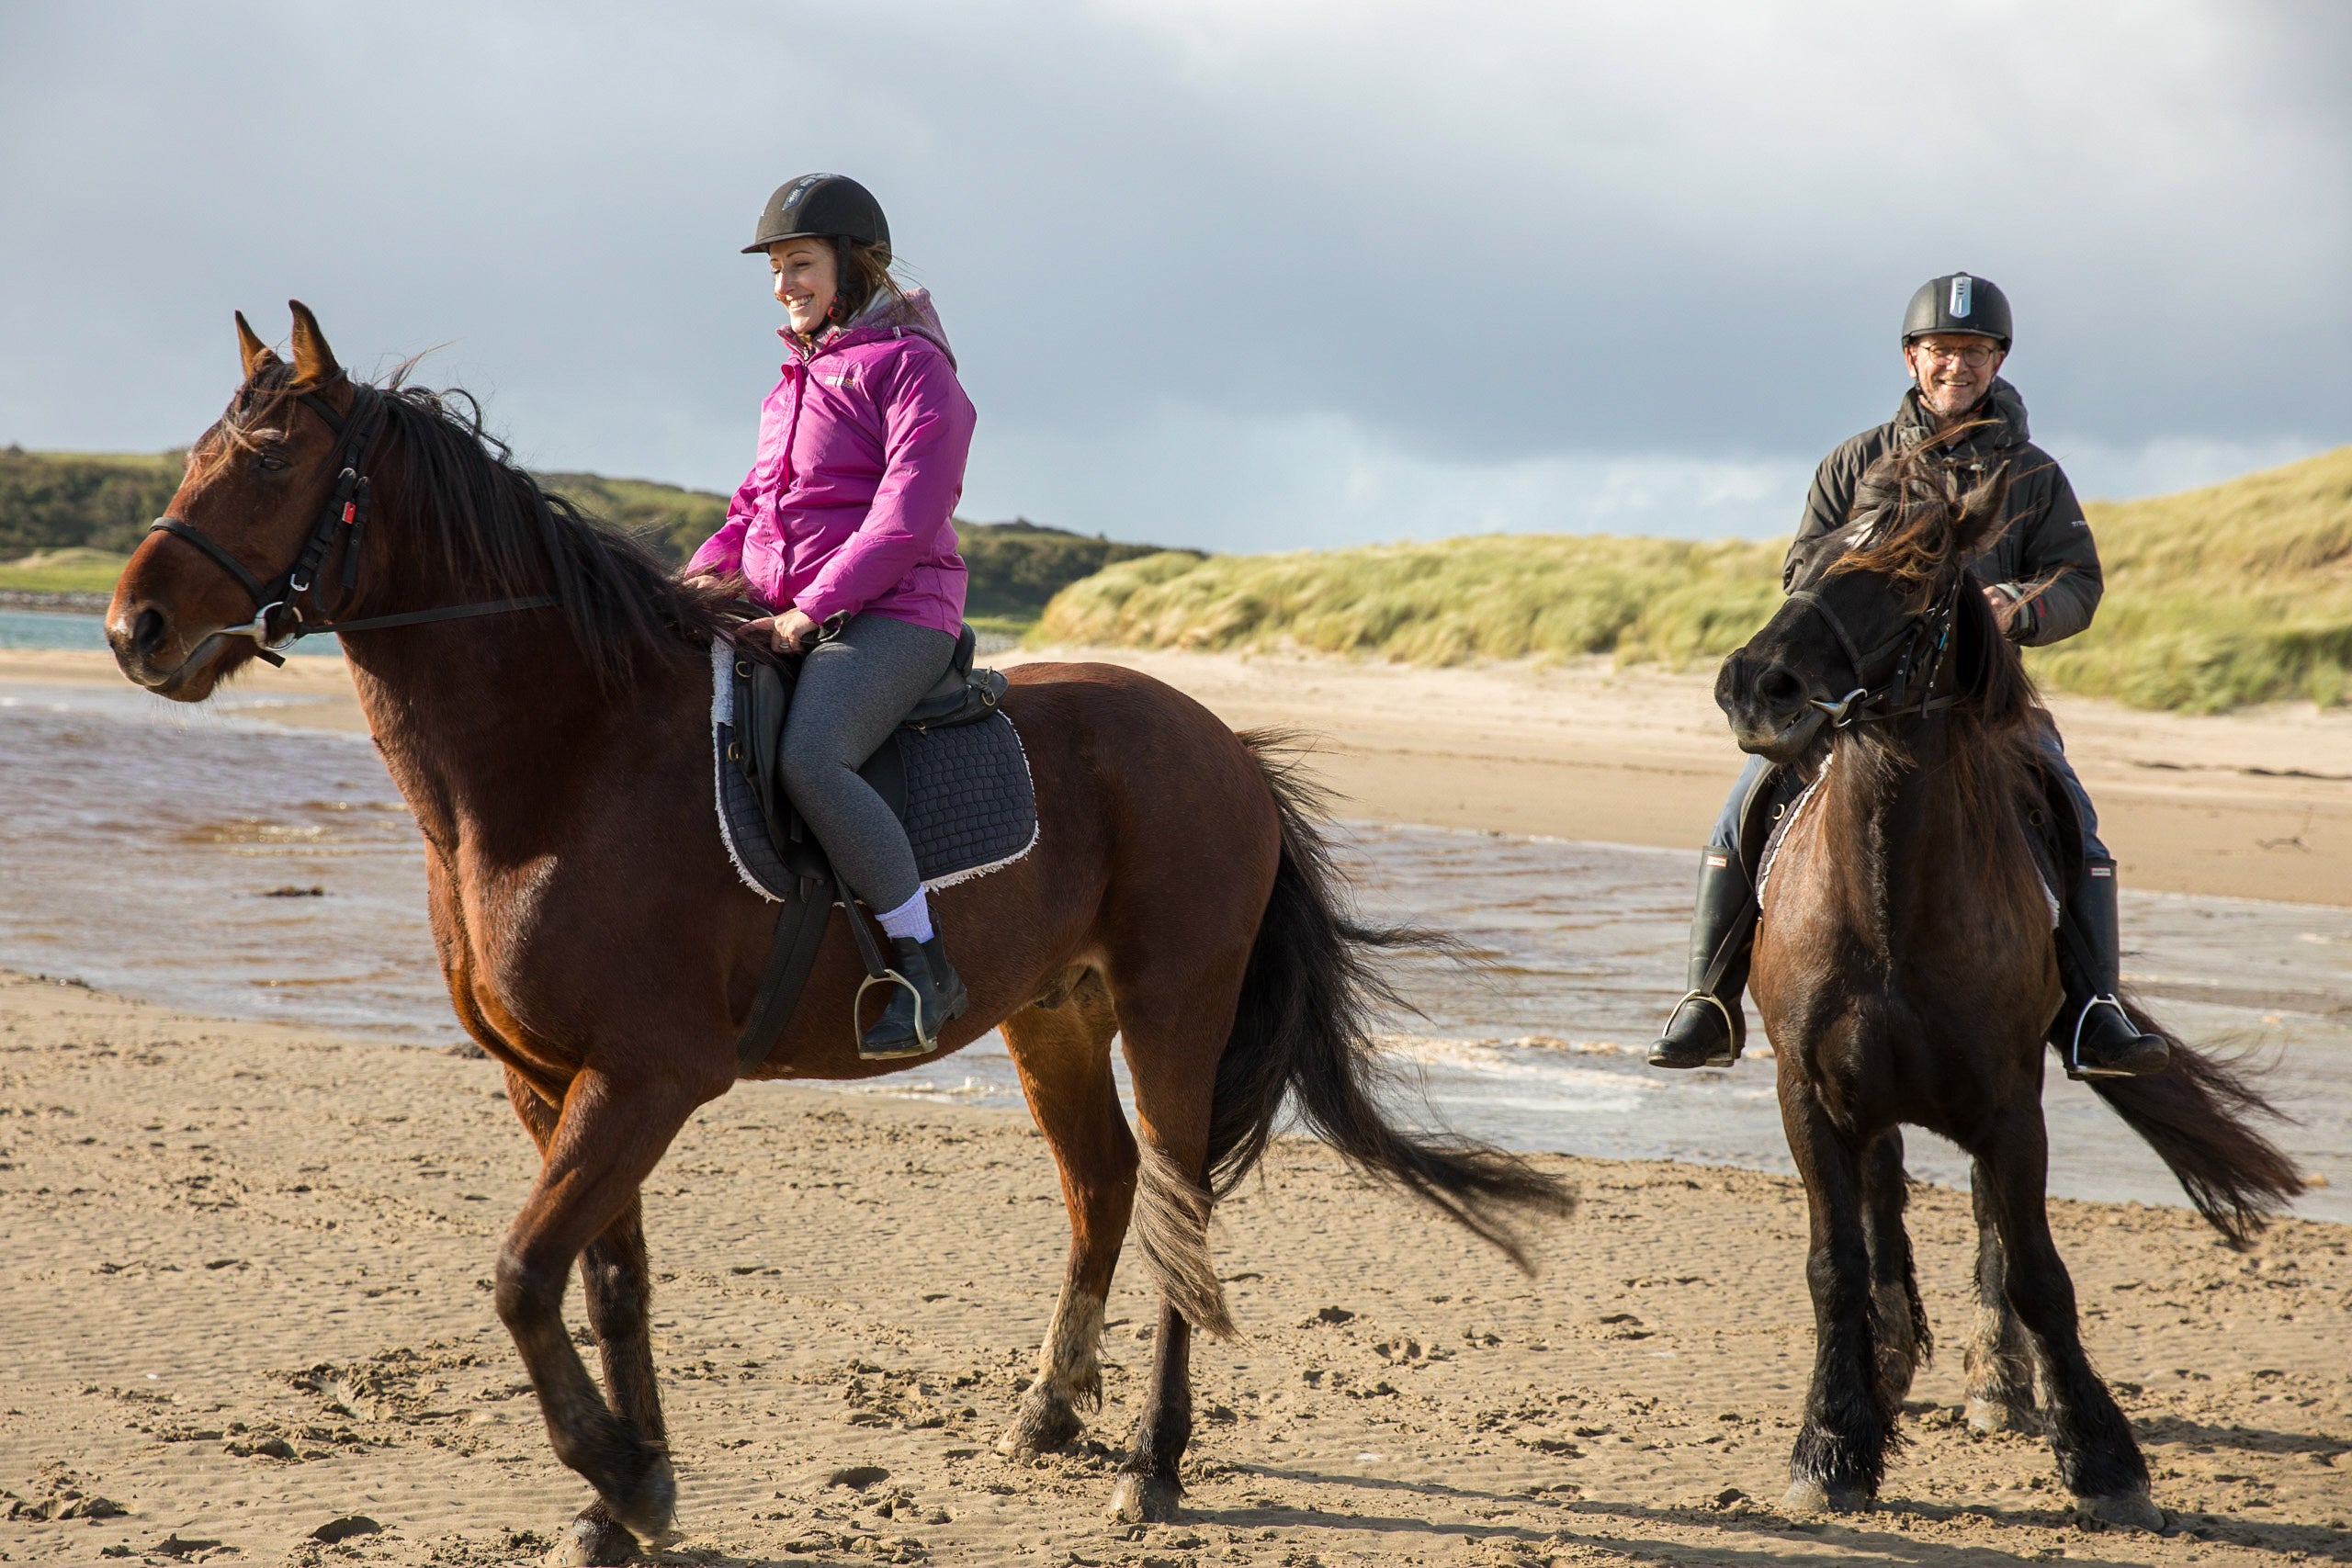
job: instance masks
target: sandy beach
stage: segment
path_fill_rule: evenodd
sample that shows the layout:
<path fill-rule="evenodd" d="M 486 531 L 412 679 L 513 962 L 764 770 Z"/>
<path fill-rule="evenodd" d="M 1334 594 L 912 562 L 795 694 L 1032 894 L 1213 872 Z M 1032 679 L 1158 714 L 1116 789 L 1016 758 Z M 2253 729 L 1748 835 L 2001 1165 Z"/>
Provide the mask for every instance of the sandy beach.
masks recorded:
<path fill-rule="evenodd" d="M 877 1094 L 758 1086 L 707 1106 L 648 1186 L 658 1344 L 682 1484 L 680 1563 L 1397 1564 L 1881 1562 L 1935 1567 L 2063 1558 L 2106 1564 L 2352 1560 L 2351 1232 L 2290 1221 L 2241 1258 L 2177 1209 L 2055 1203 L 2092 1349 L 2139 1427 L 2171 1534 L 2088 1533 L 2073 1522 L 2039 1439 L 1973 1437 L 1955 1422 L 1970 1235 L 1963 1197 L 1926 1188 L 1914 1203 L 1924 1295 L 1947 1345 L 1914 1391 L 1904 1452 L 1874 1515 L 1806 1522 L 1776 1512 L 1812 1337 L 1801 1272 L 1802 1197 L 1788 1180 L 1708 1167 L 1559 1160 L 1585 1194 L 1530 1282 L 1432 1217 L 1352 1178 L 1317 1145 L 1286 1142 L 1218 1220 L 1217 1255 L 1244 1337 L 1196 1352 L 1198 1422 L 1185 1518 L 1171 1527 L 1110 1527 L 1099 1515 L 1146 1367 L 1150 1303 L 1126 1280 L 1110 1302 L 1105 1405 L 1077 1449 L 1025 1466 L 992 1448 L 1036 1352 L 1068 1235 L 1048 1157 L 1023 1115 Z M 0 1550 L 10 1562 L 531 1562 L 585 1493 L 555 1463 L 487 1292 L 493 1249 L 534 1164 L 486 1060 L 177 1015 L 53 981 L 0 976 Z"/>
<path fill-rule="evenodd" d="M 1043 658 L 1106 660 L 1145 671 L 1190 694 L 1234 726 L 1289 725 L 1319 738 L 1318 773 L 1345 797 L 1344 815 L 1382 820 L 1691 850 L 1705 836 L 1740 761 L 1711 695 L 1711 674 L 1637 667 L 1497 665 L 1436 670 L 1308 657 L 1077 649 L 998 655 L 1001 666 Z M 2051 702 L 2130 887 L 2316 903 L 2352 904 L 2352 711 L 2285 705 L 2218 717 L 2186 717 L 2060 696 Z M 339 659 L 302 658 L 277 671 L 253 666 L 229 693 L 254 716 L 298 727 L 365 729 Z M 96 651 L 0 650 L 0 694 L 27 684 L 123 685 L 109 658 Z"/>

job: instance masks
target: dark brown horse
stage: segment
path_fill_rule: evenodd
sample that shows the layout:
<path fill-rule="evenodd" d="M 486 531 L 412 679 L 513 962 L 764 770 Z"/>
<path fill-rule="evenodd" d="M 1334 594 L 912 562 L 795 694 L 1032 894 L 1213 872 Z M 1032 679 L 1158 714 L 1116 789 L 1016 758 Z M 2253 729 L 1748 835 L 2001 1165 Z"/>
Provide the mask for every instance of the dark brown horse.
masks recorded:
<path fill-rule="evenodd" d="M 1867 1507 L 1879 1488 L 1914 1370 L 1932 1348 L 1904 1224 L 1903 1123 L 1928 1127 L 1970 1153 L 1979 1237 L 1977 1325 L 1968 1354 L 1970 1421 L 1986 1428 L 2030 1416 L 2037 1366 L 2060 1475 L 2087 1513 L 2112 1523 L 2159 1524 L 2132 1429 L 2084 1353 L 2072 1286 L 2045 1218 L 2044 1038 L 2061 1001 L 2052 916 L 2024 825 L 2043 797 L 2034 762 L 2034 727 L 2047 722 L 2017 655 L 1966 570 L 2000 526 L 2005 479 L 1963 492 L 1951 470 L 1917 452 L 1875 471 L 1864 490 L 1871 502 L 1770 623 L 1723 666 L 1716 695 L 1743 750 L 1803 768 L 1813 784 L 1787 828 L 1765 885 L 1754 959 L 1754 990 L 1773 1044 L 1785 1132 L 1809 1198 L 1817 1359 L 1791 1471 L 1792 1507 Z M 2091 1087 L 2165 1159 L 2206 1217 L 2235 1242 L 2301 1189 L 2292 1162 L 2248 1124 L 2268 1107 L 2241 1072 L 2175 1040 L 2172 1068 L 2159 1077 L 2097 1079 Z"/>
<path fill-rule="evenodd" d="M 107 634 L 126 674 L 163 696 L 199 703 L 300 615 L 351 622 L 478 604 L 496 614 L 347 631 L 343 644 L 374 738 L 424 836 L 435 938 L 458 1020 L 496 1060 L 544 1164 L 498 1255 L 494 1300 L 534 1382 L 556 1455 L 596 1488 L 570 1540 L 576 1561 L 604 1561 L 669 1535 L 675 1495 L 648 1333 L 649 1276 L 639 1190 L 690 1113 L 737 1081 L 736 1041 L 762 976 L 776 911 L 738 882 L 715 824 L 709 727 L 712 639 L 728 634 L 714 600 L 675 583 L 647 556 L 547 496 L 443 396 L 347 378 L 310 313 L 297 303 L 290 366 L 239 322 L 245 377 L 229 411 L 194 448 L 172 517 L 133 557 L 108 611 Z M 1074 1241 L 1040 1366 L 1003 1446 L 1042 1450 L 1076 1435 L 1081 1400 L 1101 1400 L 1097 1352 L 1105 1295 L 1130 1222 L 1162 1302 L 1151 1382 L 1113 1499 L 1124 1517 L 1169 1517 L 1191 1426 L 1188 1357 L 1193 1332 L 1233 1333 L 1206 1242 L 1211 1206 L 1259 1157 L 1283 1101 L 1353 1161 L 1433 1202 L 1524 1265 L 1516 1220 L 1566 1209 L 1564 1190 L 1507 1156 L 1401 1133 L 1375 1104 L 1369 1019 L 1385 997 L 1371 963 L 1394 935 L 1355 922 L 1334 883 L 1312 794 L 1250 738 L 1166 685 L 1112 666 L 1030 664 L 1015 671 L 1006 705 L 1033 766 L 1041 834 L 1025 859 L 939 895 L 936 915 L 970 981 L 973 1006 L 942 1041 L 952 1051 L 1000 1025 L 1062 1180 Z M 851 1025 L 860 964 L 838 911 L 799 1010 L 758 1077 L 848 1080 L 912 1065 L 861 1061 Z M 601 1393 L 564 1331 L 560 1303 L 577 1261 L 605 1374 Z M 1113 1034 L 1123 1039 L 1139 1123 L 1131 1134 L 1113 1086 Z"/>

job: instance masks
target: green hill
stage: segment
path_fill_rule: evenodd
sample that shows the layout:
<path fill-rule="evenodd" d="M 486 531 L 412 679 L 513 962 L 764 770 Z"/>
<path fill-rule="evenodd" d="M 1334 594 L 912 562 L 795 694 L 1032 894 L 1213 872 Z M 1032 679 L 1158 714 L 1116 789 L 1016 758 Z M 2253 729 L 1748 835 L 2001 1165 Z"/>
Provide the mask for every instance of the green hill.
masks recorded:
<path fill-rule="evenodd" d="M 153 518 L 165 510 L 183 472 L 183 455 L 129 456 L 33 453 L 13 446 L 0 450 L 0 592 L 106 594 Z M 969 570 L 968 617 L 983 629 L 1017 633 L 1029 626 L 1060 589 L 1114 562 L 1159 553 L 1158 547 L 1118 543 L 1027 523 L 978 524 L 957 520 L 963 555 Z M 678 565 L 725 520 L 727 497 L 652 481 L 571 472 L 538 475 L 543 483 L 613 525 L 632 533 L 666 559 Z"/>
<path fill-rule="evenodd" d="M 1047 608 L 1032 640 L 1219 649 L 1288 647 L 1440 665 L 1481 659 L 1610 657 L 1687 665 L 1714 660 L 1746 639 L 1777 604 L 1783 542 L 1700 544 L 1600 536 L 1495 536 L 1297 554 L 1199 558 L 1163 556 L 1120 563 L 1064 591 Z M 2060 648 L 2029 655 L 2037 675 L 2050 685 L 2147 706 L 2204 713 L 2259 701 L 2304 696 L 2328 705 L 2346 701 L 2352 661 L 2352 446 L 2181 495 L 2089 506 L 2107 572 L 2108 592 L 2094 628 Z"/>

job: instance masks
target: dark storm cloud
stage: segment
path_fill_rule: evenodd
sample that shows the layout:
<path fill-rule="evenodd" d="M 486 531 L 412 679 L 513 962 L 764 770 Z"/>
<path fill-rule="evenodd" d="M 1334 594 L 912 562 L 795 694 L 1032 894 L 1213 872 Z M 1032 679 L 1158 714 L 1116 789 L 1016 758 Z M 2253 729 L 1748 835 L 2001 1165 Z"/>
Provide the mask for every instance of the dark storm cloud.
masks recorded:
<path fill-rule="evenodd" d="M 2022 339 L 2012 372 L 2086 490 L 2159 489 L 2342 441 L 2352 427 L 2352 14 L 2328 4 L 2073 6 L 1417 6 L 1258 3 L 945 6 L 398 7 L 14 6 L 0 11 L 0 438 L 65 447 L 161 446 L 188 439 L 229 389 L 231 306 L 276 332 L 289 293 L 316 305 L 345 356 L 364 365 L 440 343 L 433 377 L 472 385 L 531 459 L 724 487 L 737 479 L 777 355 L 758 260 L 734 254 L 768 188 L 810 167 L 854 171 L 885 197 L 906 259 L 936 292 L 983 417 L 970 510 L 1236 548 L 1497 527 L 1786 528 L 1814 457 L 1894 401 L 1893 324 L 1916 281 L 1959 265 L 1998 278 L 2017 301 Z"/>

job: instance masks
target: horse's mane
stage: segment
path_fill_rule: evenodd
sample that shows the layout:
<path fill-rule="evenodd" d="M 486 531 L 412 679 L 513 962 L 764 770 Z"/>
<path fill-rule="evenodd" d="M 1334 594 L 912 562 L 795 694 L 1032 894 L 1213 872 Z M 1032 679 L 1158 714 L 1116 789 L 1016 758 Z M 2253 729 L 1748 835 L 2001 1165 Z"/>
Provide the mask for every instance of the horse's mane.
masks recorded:
<path fill-rule="evenodd" d="M 513 461 L 510 447 L 485 429 L 480 402 L 462 389 L 431 389 L 406 384 L 413 361 L 373 387 L 384 401 L 387 422 L 368 465 L 379 493 L 396 489 L 412 513 L 401 549 L 432 549 L 443 570 L 468 596 L 492 599 L 552 593 L 587 667 L 603 688 L 625 689 L 664 653 L 682 645 L 707 648 L 721 626 L 726 592 L 682 585 L 645 547 L 540 483 Z M 286 412 L 297 391 L 288 367 L 273 364 L 254 377 L 191 462 L 209 467 L 231 450 L 249 448 L 254 428 Z"/>
<path fill-rule="evenodd" d="M 1956 585 L 1952 642 L 1938 691 L 1959 700 L 1939 716 L 1906 722 L 1956 727 L 1944 765 L 1970 818 L 1989 825 L 2010 820 L 2018 800 L 2039 795 L 2030 779 L 2037 763 L 2037 730 L 2047 716 L 2019 651 L 1968 573 L 1970 563 L 1996 542 L 2007 525 L 2004 513 L 2010 477 L 2006 465 L 1973 484 L 1963 484 L 1958 468 L 1925 444 L 1883 457 L 1864 472 L 1852 512 L 1859 532 L 1848 551 L 1826 569 L 1829 574 L 1863 573 L 1883 578 L 1914 615 L 1927 612 Z M 1909 748 L 1893 725 L 1872 724 L 1837 732 L 1877 771 L 1902 760 Z"/>

